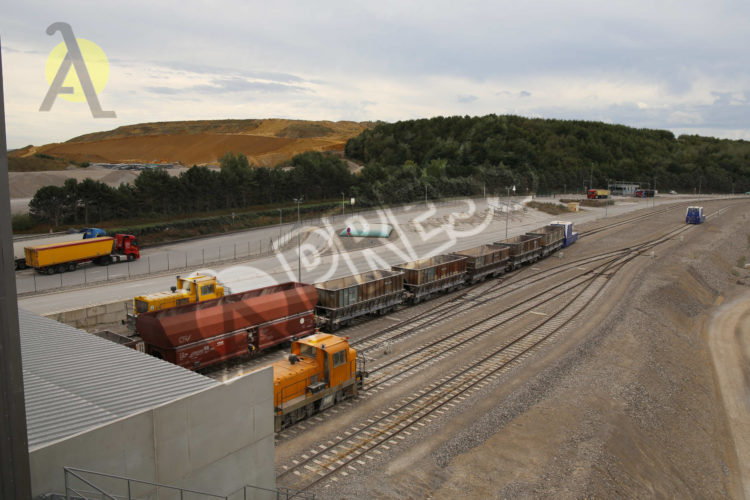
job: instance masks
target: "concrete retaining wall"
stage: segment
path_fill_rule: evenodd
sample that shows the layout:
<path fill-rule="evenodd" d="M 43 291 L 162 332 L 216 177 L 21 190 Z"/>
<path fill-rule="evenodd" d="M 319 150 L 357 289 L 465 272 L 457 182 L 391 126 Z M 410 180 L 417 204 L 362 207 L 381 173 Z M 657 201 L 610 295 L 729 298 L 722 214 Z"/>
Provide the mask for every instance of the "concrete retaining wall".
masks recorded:
<path fill-rule="evenodd" d="M 101 325 L 106 325 L 117 324 L 126 318 L 127 311 L 127 307 L 130 301 L 118 301 L 109 303 L 92 306 L 80 309 L 76 309 L 46 314 L 45 317 L 80 329 L 89 330 Z"/>
<path fill-rule="evenodd" d="M 74 467 L 157 483 L 177 486 L 219 495 L 230 495 L 246 485 L 275 489 L 273 418 L 272 368 L 268 367 L 221 385 L 119 420 L 73 437 L 30 451 L 33 497 L 49 493 L 65 493 L 63 466 Z M 160 489 L 158 493 L 148 486 L 139 486 L 130 492 L 138 498 L 180 498 L 175 493 Z M 107 487 L 110 495 L 127 495 L 127 482 L 107 479 L 92 482 Z M 248 489 L 254 499 L 276 498 L 275 494 Z M 92 491 L 76 480 L 72 485 Z M 241 493 L 231 497 L 243 498 Z"/>

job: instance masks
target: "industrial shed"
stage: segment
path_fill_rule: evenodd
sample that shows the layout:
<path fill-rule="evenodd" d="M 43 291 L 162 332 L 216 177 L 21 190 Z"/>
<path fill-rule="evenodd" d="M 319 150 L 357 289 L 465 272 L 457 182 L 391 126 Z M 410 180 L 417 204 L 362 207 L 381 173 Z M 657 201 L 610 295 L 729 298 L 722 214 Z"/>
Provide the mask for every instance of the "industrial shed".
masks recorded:
<path fill-rule="evenodd" d="M 33 494 L 35 498 L 52 493 L 65 493 L 63 466 L 68 466 L 156 483 L 172 485 L 227 496 L 248 485 L 271 489 L 275 487 L 274 460 L 272 370 L 268 368 L 226 383 L 222 383 L 88 333 L 20 309 L 19 316 L 27 424 Z M 109 488 L 122 488 L 116 482 L 109 481 Z"/>

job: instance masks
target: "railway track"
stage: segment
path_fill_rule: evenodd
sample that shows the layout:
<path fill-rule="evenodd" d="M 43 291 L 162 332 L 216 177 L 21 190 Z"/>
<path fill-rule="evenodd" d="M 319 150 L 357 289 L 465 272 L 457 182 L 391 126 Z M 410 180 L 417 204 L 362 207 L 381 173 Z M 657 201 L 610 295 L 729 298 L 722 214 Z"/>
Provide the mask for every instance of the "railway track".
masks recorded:
<path fill-rule="evenodd" d="M 348 474 L 347 469 L 356 470 L 366 462 L 359 459 L 380 447 L 395 446 L 413 432 L 417 431 L 431 415 L 448 410 L 477 391 L 496 381 L 498 377 L 516 363 L 528 357 L 535 348 L 558 332 L 574 318 L 596 296 L 608 279 L 603 276 L 598 276 L 580 291 L 567 298 L 567 302 L 558 312 L 505 343 L 480 359 L 452 371 L 430 384 L 370 418 L 360 425 L 356 425 L 343 432 L 341 436 L 301 457 L 298 461 L 277 474 L 277 483 L 297 489 L 308 489 L 330 478 L 337 480 L 336 473 Z M 492 331 L 494 325 L 472 325 L 484 332 Z M 569 290 L 559 296 L 567 297 Z"/>
<path fill-rule="evenodd" d="M 395 315 L 402 314 L 406 316 L 392 324 L 359 338 L 352 338 L 351 343 L 359 352 L 367 356 L 380 350 L 387 350 L 389 345 L 407 338 L 418 333 L 427 325 L 432 326 L 443 323 L 449 318 L 455 318 L 470 312 L 474 307 L 510 296 L 519 289 L 529 286 L 539 286 L 549 279 L 571 270 L 588 271 L 589 266 L 632 250 L 628 248 L 621 248 L 593 256 L 577 259 L 545 269 L 529 275 L 528 268 L 494 280 L 477 283 L 447 297 L 443 296 L 431 300 L 426 310 L 415 315 L 408 315 L 409 308 L 401 308 L 389 316 L 392 320 Z M 255 357 L 235 360 L 222 365 L 206 369 L 203 374 L 219 380 L 227 380 L 261 368 L 286 356 L 286 350 L 276 349 Z M 612 223 L 583 233 L 583 235 L 591 235 L 621 226 L 627 223 L 633 223 L 689 205 L 685 203 Z M 363 319 L 356 326 L 350 327 L 350 331 L 369 320 Z"/>
<path fill-rule="evenodd" d="M 507 310 L 480 319 L 432 343 L 445 357 L 463 344 L 475 341 L 480 336 L 493 339 L 485 344 L 498 346 L 481 358 L 454 369 L 437 380 L 367 419 L 360 424 L 352 426 L 333 439 L 302 455 L 291 463 L 281 466 L 277 473 L 277 482 L 298 489 L 307 489 L 328 481 L 335 481 L 363 467 L 372 456 L 397 445 L 412 433 L 420 430 L 432 417 L 444 413 L 481 389 L 494 382 L 506 371 L 532 354 L 538 347 L 557 336 L 570 326 L 583 310 L 600 295 L 610 277 L 614 276 L 627 264 L 645 252 L 691 228 L 682 226 L 652 240 L 622 251 L 591 270 L 568 282 L 554 286 L 538 294 L 527 307 L 514 306 L 515 311 Z M 426 367 L 426 362 L 415 362 L 425 346 L 419 346 L 410 353 L 375 368 L 371 372 L 384 374 L 366 385 L 363 397 L 373 396 L 379 389 L 410 375 L 401 368 L 406 362 L 413 369 Z M 511 338 L 499 334 L 506 325 L 523 316 L 532 310 L 537 310 L 540 319 L 532 321 Z M 434 352 L 426 357 L 438 362 Z"/>

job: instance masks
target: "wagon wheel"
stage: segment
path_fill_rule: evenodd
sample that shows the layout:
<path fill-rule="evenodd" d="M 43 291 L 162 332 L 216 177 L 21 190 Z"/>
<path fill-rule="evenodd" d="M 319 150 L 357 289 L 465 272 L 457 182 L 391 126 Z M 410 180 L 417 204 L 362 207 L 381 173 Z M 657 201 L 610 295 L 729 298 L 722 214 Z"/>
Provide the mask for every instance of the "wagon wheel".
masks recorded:
<path fill-rule="evenodd" d="M 51 266 L 49 267 L 43 268 L 43 273 L 49 275 L 55 274 L 54 273 L 55 271 L 53 267 Z"/>
<path fill-rule="evenodd" d="M 67 265 L 67 271 L 70 272 L 74 271 L 76 269 L 77 265 L 75 262 L 72 262 Z"/>

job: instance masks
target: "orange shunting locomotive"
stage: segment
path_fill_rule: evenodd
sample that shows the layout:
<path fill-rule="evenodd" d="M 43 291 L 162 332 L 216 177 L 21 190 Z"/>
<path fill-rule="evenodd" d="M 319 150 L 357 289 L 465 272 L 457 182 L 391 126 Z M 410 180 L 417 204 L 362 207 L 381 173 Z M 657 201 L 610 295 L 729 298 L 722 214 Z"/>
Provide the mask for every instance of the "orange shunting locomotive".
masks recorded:
<path fill-rule="evenodd" d="M 322 333 L 312 335 L 292 342 L 291 353 L 288 358 L 273 364 L 275 427 L 277 432 L 284 428 L 327 408 L 344 399 L 356 396 L 361 388 L 366 374 L 364 370 L 364 358 L 357 359 L 357 351 L 349 346 L 348 338 Z"/>

